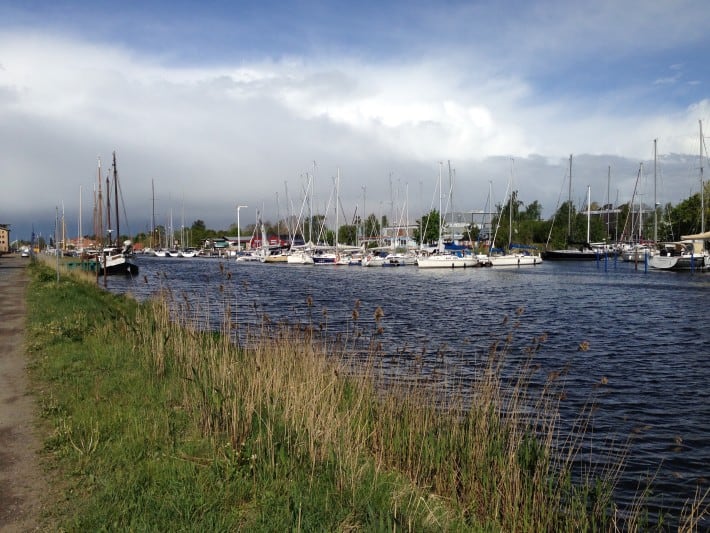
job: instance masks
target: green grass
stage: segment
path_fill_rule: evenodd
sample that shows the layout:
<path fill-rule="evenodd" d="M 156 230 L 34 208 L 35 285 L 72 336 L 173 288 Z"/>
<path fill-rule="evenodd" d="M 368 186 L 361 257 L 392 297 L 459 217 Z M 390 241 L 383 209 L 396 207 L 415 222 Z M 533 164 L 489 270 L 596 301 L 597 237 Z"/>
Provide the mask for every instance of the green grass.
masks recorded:
<path fill-rule="evenodd" d="M 539 394 L 526 387 L 535 367 L 524 366 L 514 390 L 502 385 L 501 369 L 510 345 L 504 341 L 491 344 L 488 368 L 468 394 L 476 399 L 469 407 L 456 395 L 444 406 L 435 387 L 418 379 L 387 387 L 377 386 L 377 359 L 360 366 L 356 375 L 344 363 L 345 355 L 332 345 L 326 350 L 306 333 L 268 324 L 252 335 L 246 352 L 229 342 L 234 326 L 226 322 L 220 334 L 199 332 L 191 326 L 200 310 L 186 310 L 171 319 L 170 301 L 160 300 L 143 304 L 104 292 L 79 275 L 57 277 L 41 264 L 31 266 L 32 282 L 29 291 L 28 349 L 42 413 L 51 429 L 45 440 L 44 453 L 59 474 L 63 494 L 45 520 L 66 531 L 543 531 L 597 531 L 623 527 L 609 493 L 614 479 L 591 480 L 582 486 L 572 484 L 569 465 L 575 454 L 574 441 L 563 444 L 561 457 L 551 451 L 561 447 L 555 426 L 559 385 L 553 377 Z M 535 417 L 523 419 L 518 413 L 535 405 Z"/>

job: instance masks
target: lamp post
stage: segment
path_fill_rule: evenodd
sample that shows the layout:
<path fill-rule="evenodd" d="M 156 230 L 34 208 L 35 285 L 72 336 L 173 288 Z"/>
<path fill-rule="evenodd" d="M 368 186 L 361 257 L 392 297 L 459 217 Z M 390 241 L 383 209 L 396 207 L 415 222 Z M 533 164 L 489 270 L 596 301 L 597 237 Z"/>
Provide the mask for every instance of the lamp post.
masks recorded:
<path fill-rule="evenodd" d="M 242 208 L 246 208 L 249 206 L 243 205 L 237 205 L 237 226 L 238 248 L 238 254 L 241 250 L 240 229 L 240 209 Z"/>

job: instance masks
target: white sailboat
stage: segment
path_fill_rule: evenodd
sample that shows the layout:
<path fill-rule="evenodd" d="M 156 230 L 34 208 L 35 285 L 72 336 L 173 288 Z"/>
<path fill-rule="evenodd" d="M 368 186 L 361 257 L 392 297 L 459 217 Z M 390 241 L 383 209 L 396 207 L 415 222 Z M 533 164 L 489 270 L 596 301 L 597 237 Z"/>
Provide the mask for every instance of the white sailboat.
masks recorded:
<path fill-rule="evenodd" d="M 312 231 L 313 221 L 313 184 L 315 172 L 315 161 L 313 175 L 306 173 L 307 181 L 300 210 L 295 227 L 292 232 L 292 240 L 290 248 L 287 254 L 287 264 L 298 265 L 314 265 L 313 254 L 314 247 Z M 302 236 L 305 242 L 305 229 L 302 224 L 303 215 L 307 205 L 309 218 L 308 231 L 308 242 L 302 245 L 295 245 L 293 241 L 298 233 L 300 227 Z"/>
<path fill-rule="evenodd" d="M 697 270 L 704 269 L 708 264 L 708 255 L 703 249 L 703 242 L 710 239 L 710 231 L 698 234 L 690 235 L 681 237 L 681 241 L 661 244 L 661 249 L 659 254 L 651 256 L 648 263 L 651 268 L 661 270 Z"/>
<path fill-rule="evenodd" d="M 513 178 L 512 163 L 511 165 L 511 178 L 509 184 L 509 216 L 508 249 L 507 253 L 491 253 L 488 258 L 490 265 L 494 267 L 511 266 L 519 267 L 529 265 L 535 266 L 542 263 L 542 258 L 533 247 L 516 246 L 512 244 L 513 204 L 513 195 L 512 184 Z M 491 247 L 493 249 L 495 241 L 495 235 Z M 513 249 L 521 250 L 514 253 Z M 498 222 L 498 227 L 500 227 L 500 218 Z"/>
<path fill-rule="evenodd" d="M 256 231 L 260 228 L 261 232 L 261 246 L 252 250 L 245 251 L 238 254 L 236 261 L 240 263 L 247 262 L 263 262 L 268 254 L 268 242 L 265 229 L 259 212 L 257 209 L 257 223 L 254 228 L 254 236 L 256 235 Z"/>
<path fill-rule="evenodd" d="M 420 255 L 417 259 L 417 266 L 420 268 L 464 268 L 477 266 L 477 260 L 473 255 L 463 253 L 459 254 L 446 250 L 444 246 L 442 233 L 443 229 L 444 221 L 442 214 L 442 195 L 441 191 L 442 177 L 441 173 L 442 162 L 440 164 L 438 183 L 439 193 L 439 232 L 437 248 L 433 254 L 429 255 Z"/>
<path fill-rule="evenodd" d="M 619 254 L 623 262 L 632 262 L 637 263 L 645 261 L 647 257 L 657 255 L 659 251 L 656 246 L 658 235 L 658 213 L 656 195 L 657 173 L 657 140 L 654 138 L 654 233 L 652 242 L 644 241 L 643 237 L 642 210 L 642 203 L 640 200 L 638 214 L 639 218 L 638 227 L 638 237 L 636 240 L 632 239 L 630 243 L 625 243 L 621 244 Z M 635 186 L 630 205 L 633 210 L 637 186 Z M 643 163 L 641 163 L 637 177 L 637 183 L 640 176 Z M 625 230 L 622 234 L 622 241 L 624 238 Z M 633 226 L 631 233 L 633 233 Z"/>
<path fill-rule="evenodd" d="M 310 265 L 314 264 L 313 258 L 311 254 L 306 250 L 292 250 L 287 257 L 287 263 L 290 264 Z"/>
<path fill-rule="evenodd" d="M 317 244 L 313 250 L 312 257 L 314 265 L 326 265 L 347 264 L 345 257 L 346 254 L 341 254 L 338 240 L 339 220 L 339 194 L 340 170 L 338 167 L 333 190 L 330 197 L 335 199 L 335 215 L 334 246 Z M 325 238 L 324 231 L 326 228 L 326 221 L 328 216 L 330 201 L 329 199 L 318 237 L 318 242 Z"/>
<path fill-rule="evenodd" d="M 700 139 L 700 170 L 701 204 L 701 232 L 696 234 L 681 236 L 681 241 L 659 245 L 660 253 L 649 258 L 649 266 L 654 269 L 661 270 L 700 270 L 710 267 L 710 255 L 705 248 L 705 241 L 710 240 L 710 232 L 705 232 L 704 206 L 703 148 L 704 142 L 702 127 L 702 121 L 699 121 Z"/>
<path fill-rule="evenodd" d="M 361 264 L 364 267 L 381 267 L 385 265 L 386 259 L 388 255 L 387 251 L 382 249 L 371 249 L 363 258 Z"/>

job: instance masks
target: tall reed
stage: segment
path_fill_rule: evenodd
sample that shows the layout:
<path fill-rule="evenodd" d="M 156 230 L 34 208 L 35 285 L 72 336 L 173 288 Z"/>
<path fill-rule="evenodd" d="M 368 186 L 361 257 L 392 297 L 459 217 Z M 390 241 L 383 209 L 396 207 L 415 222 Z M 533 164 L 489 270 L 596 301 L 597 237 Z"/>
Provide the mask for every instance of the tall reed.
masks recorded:
<path fill-rule="evenodd" d="M 219 335 L 200 331 L 198 316 L 174 315 L 175 306 L 159 298 L 138 317 L 151 335 L 143 341 L 151 345 L 156 377 L 170 370 L 183 379 L 183 406 L 197 417 L 204 434 L 262 463 L 272 476 L 292 462 L 308 464 L 311 486 L 325 464 L 335 467 L 334 486 L 352 503 L 360 497 L 364 485 L 385 482 L 395 474 L 403 490 L 390 496 L 390 508 L 418 523 L 439 524 L 452 520 L 468 526 L 510 530 L 573 530 L 609 527 L 613 514 L 610 489 L 614 479 L 604 479 L 597 485 L 579 487 L 571 482 L 571 466 L 576 457 L 575 441 L 565 441 L 557 430 L 558 402 L 563 392 L 561 372 L 551 372 L 540 386 L 530 387 L 539 372 L 532 357 L 546 339 L 537 337 L 528 348 L 529 357 L 519 364 L 510 361 L 517 316 L 504 339 L 491 343 L 481 373 L 473 382 L 447 383 L 445 399 L 439 386 L 423 377 L 382 382 L 379 373 L 377 342 L 370 342 L 370 357 L 356 364 L 349 363 L 348 342 L 319 343 L 308 329 L 265 321 L 247 333 L 243 349 L 228 341 L 233 337 L 232 324 L 225 322 Z M 381 327 L 382 310 L 375 317 L 376 329 Z"/>

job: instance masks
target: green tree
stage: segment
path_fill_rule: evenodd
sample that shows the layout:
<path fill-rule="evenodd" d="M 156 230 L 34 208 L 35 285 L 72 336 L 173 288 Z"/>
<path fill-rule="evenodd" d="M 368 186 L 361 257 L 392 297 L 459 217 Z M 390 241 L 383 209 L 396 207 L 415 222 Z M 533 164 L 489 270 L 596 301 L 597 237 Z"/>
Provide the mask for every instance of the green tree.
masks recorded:
<path fill-rule="evenodd" d="M 531 203 L 527 205 L 524 212 L 521 217 L 521 220 L 532 221 L 539 221 L 541 217 L 542 211 L 542 205 L 536 200 Z"/>
<path fill-rule="evenodd" d="M 564 248 L 570 241 L 575 240 L 572 236 L 575 234 L 575 226 L 572 227 L 572 235 L 568 235 L 568 217 L 571 209 L 572 220 L 575 220 L 576 214 L 576 210 L 571 202 L 567 201 L 562 204 L 557 210 L 549 222 L 550 226 L 547 231 L 549 238 L 549 244 L 547 237 L 542 241 L 548 244 L 550 248 Z"/>
<path fill-rule="evenodd" d="M 357 241 L 357 225 L 342 225 L 338 230 L 338 240 L 339 244 L 355 245 Z"/>
<path fill-rule="evenodd" d="M 438 242 L 439 236 L 440 215 L 438 210 L 434 209 L 427 214 L 421 217 L 421 219 L 416 221 L 417 227 L 413 233 L 414 239 L 420 244 L 424 243 L 433 244 Z"/>
<path fill-rule="evenodd" d="M 698 233 L 701 228 L 701 201 L 700 194 L 696 193 L 672 208 L 669 215 L 672 233 L 678 238 L 684 235 Z"/>
<path fill-rule="evenodd" d="M 190 228 L 191 235 L 190 239 L 192 246 L 198 246 L 210 237 L 208 230 L 203 220 L 199 219 L 193 222 Z"/>
<path fill-rule="evenodd" d="M 504 205 L 497 205 L 497 214 L 493 218 L 493 224 L 496 242 L 496 246 L 508 246 L 514 243 L 529 244 L 546 242 L 547 235 L 544 231 L 545 226 L 540 219 L 542 207 L 538 201 L 534 201 L 526 207 L 519 198 L 518 191 L 513 191 L 512 200 Z"/>

